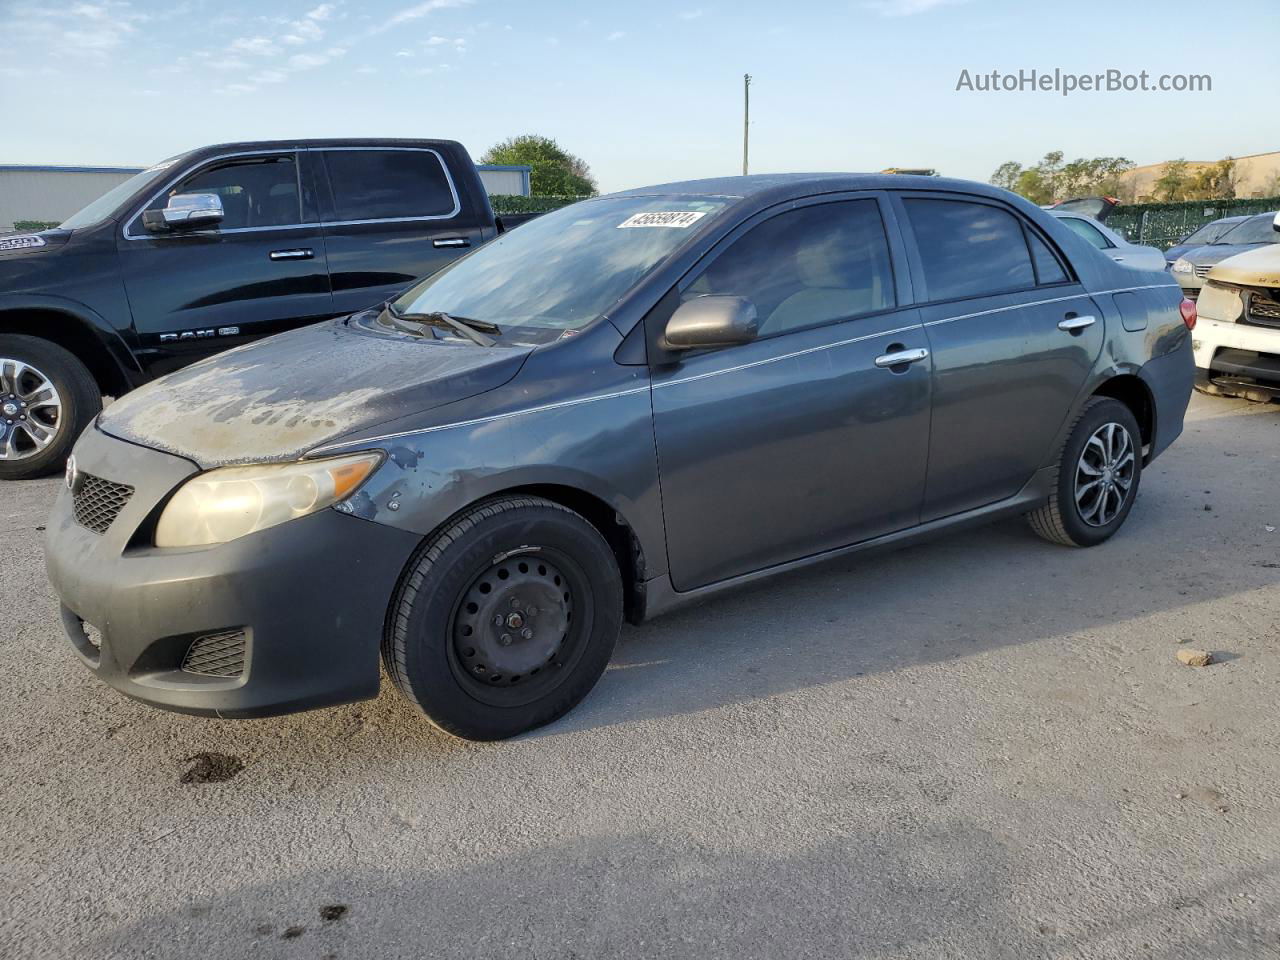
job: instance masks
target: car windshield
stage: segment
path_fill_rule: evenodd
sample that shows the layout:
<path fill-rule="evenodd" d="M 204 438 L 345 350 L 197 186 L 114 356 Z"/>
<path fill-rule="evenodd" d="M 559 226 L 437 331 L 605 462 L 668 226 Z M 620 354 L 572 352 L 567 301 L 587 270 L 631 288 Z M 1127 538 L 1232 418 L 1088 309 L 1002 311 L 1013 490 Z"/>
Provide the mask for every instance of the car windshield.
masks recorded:
<path fill-rule="evenodd" d="M 393 305 L 400 316 L 444 313 L 457 318 L 497 325 L 571 329 L 583 327 L 603 314 L 626 292 L 692 235 L 696 228 L 731 202 L 720 198 L 681 199 L 649 196 L 604 198 L 579 202 L 522 224 L 408 290 Z"/>
<path fill-rule="evenodd" d="M 1224 233 L 1239 224 L 1235 221 L 1230 222 L 1212 222 L 1201 227 L 1189 235 L 1182 241 L 1182 245 L 1200 245 L 1209 244 L 1215 241 Z"/>
<path fill-rule="evenodd" d="M 1275 242 L 1280 242 L 1280 233 L 1274 229 L 1274 213 L 1268 213 L 1253 217 L 1244 221 L 1215 241 L 1215 245 L 1222 245 L 1253 244 Z"/>
<path fill-rule="evenodd" d="M 174 156 L 132 176 L 83 208 L 60 224 L 60 229 L 72 230 L 89 226 L 100 222 L 108 217 L 134 193 L 157 180 L 181 158 Z"/>

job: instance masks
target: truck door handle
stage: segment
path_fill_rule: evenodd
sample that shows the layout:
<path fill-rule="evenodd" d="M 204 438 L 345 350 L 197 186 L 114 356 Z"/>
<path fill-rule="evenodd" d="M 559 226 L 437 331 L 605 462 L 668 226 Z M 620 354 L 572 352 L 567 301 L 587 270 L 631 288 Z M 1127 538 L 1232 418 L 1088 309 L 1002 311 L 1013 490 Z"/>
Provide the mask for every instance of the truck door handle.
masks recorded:
<path fill-rule="evenodd" d="M 925 359 L 929 356 L 929 352 L 926 348 L 905 349 L 896 344 L 890 346 L 889 352 L 876 358 L 874 362 L 876 367 L 892 369 L 899 367 L 905 368 L 909 365 Z"/>
<path fill-rule="evenodd" d="M 298 248 L 294 249 L 278 250 L 269 252 L 269 259 L 273 261 L 296 260 L 312 259 L 314 255 L 312 249 L 308 248 Z"/>
<path fill-rule="evenodd" d="M 446 238 L 439 238 L 433 239 L 433 246 L 437 248 L 461 248 L 470 246 L 470 241 L 464 237 L 448 237 Z"/>
<path fill-rule="evenodd" d="M 1091 315 L 1079 316 L 1072 314 L 1067 314 L 1069 315 L 1057 324 L 1059 329 L 1073 334 L 1081 332 L 1086 328 L 1096 323 L 1096 317 Z"/>

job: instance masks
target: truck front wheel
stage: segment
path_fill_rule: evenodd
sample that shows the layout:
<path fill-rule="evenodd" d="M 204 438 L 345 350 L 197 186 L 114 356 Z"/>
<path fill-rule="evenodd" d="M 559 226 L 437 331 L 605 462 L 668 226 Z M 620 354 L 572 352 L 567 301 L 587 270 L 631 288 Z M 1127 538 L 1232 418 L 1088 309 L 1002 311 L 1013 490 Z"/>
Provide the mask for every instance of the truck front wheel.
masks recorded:
<path fill-rule="evenodd" d="M 93 377 L 82 362 L 61 346 L 36 337 L 0 333 L 0 480 L 30 479 L 55 473 L 62 468 L 75 441 L 101 409 L 101 395 Z"/>

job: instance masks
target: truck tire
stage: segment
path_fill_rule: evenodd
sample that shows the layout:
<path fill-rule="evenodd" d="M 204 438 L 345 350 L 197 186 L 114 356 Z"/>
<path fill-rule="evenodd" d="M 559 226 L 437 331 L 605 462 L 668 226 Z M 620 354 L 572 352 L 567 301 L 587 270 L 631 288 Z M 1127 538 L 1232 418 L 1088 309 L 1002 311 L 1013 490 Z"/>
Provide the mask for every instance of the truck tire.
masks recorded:
<path fill-rule="evenodd" d="M 1093 397 L 1085 404 L 1068 433 L 1056 466 L 1051 495 L 1047 503 L 1026 515 L 1033 530 L 1046 540 L 1067 546 L 1084 547 L 1097 545 L 1110 538 L 1123 524 L 1133 505 L 1140 485 L 1142 452 L 1140 430 L 1132 411 L 1120 401 L 1107 397 Z"/>
<path fill-rule="evenodd" d="M 61 346 L 41 338 L 15 334 L 0 334 L 0 480 L 30 479 L 55 473 L 62 469 L 75 441 L 102 408 L 102 397 L 94 378 L 80 360 Z"/>
<path fill-rule="evenodd" d="M 382 648 L 384 664 L 396 687 L 440 729 L 463 739 L 488 741 L 510 737 L 560 718 L 587 696 L 605 670 L 619 634 L 623 613 L 623 583 L 613 551 L 597 530 L 580 515 L 556 503 L 532 496 L 508 496 L 481 502 L 432 536 L 411 560 L 392 602 Z"/>

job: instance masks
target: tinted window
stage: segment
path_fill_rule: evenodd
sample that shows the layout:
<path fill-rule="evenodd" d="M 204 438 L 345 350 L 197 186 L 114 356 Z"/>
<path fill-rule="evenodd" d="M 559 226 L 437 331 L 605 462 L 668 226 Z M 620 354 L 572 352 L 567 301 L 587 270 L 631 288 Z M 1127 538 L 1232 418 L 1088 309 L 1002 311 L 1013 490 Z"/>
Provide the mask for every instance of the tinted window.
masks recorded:
<path fill-rule="evenodd" d="M 1051 284 L 1065 281 L 1069 278 L 1061 263 L 1057 257 L 1040 237 L 1028 228 L 1026 232 L 1028 242 L 1031 250 L 1037 278 L 1040 284 Z"/>
<path fill-rule="evenodd" d="M 333 193 L 336 219 L 340 221 L 450 215 L 454 208 L 454 198 L 441 162 L 434 153 L 416 150 L 394 151 L 349 150 L 325 152 Z"/>
<path fill-rule="evenodd" d="M 1061 222 L 1075 233 L 1080 236 L 1098 249 L 1106 249 L 1112 245 L 1101 232 L 1091 224 L 1078 218 L 1070 217 L 1061 217 Z"/>
<path fill-rule="evenodd" d="M 292 156 L 278 157 L 257 157 L 224 162 L 204 169 L 185 179 L 153 201 L 149 209 L 162 209 L 170 196 L 179 193 L 213 193 L 221 198 L 225 217 L 220 226 L 222 230 L 289 225 L 301 223 L 296 166 Z"/>
<path fill-rule="evenodd" d="M 1181 243 L 1186 245 L 1199 244 L 1208 244 L 1213 242 L 1224 233 L 1235 226 L 1238 221 L 1232 222 L 1214 221 L 1198 229 L 1186 237 Z"/>
<path fill-rule="evenodd" d="M 933 300 L 969 297 L 1035 286 L 1030 256 L 1020 224 L 1013 215 L 989 205 L 949 200 L 905 199 L 905 205 L 922 261 L 929 297 Z"/>
<path fill-rule="evenodd" d="M 734 295 L 750 299 L 756 306 L 762 336 L 891 308 L 895 305 L 892 271 L 884 227 L 874 199 L 810 205 L 781 214 L 754 227 L 721 255 L 683 292 L 684 300 L 703 295 Z"/>
<path fill-rule="evenodd" d="M 1250 218 L 1238 224 L 1216 241 L 1217 244 L 1243 244 L 1280 242 L 1280 233 L 1274 229 L 1274 213 L 1268 213 Z"/>

